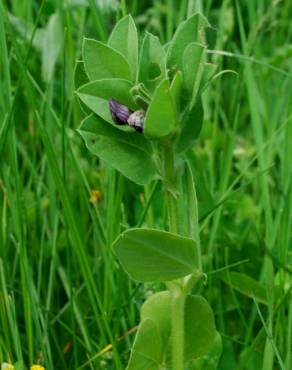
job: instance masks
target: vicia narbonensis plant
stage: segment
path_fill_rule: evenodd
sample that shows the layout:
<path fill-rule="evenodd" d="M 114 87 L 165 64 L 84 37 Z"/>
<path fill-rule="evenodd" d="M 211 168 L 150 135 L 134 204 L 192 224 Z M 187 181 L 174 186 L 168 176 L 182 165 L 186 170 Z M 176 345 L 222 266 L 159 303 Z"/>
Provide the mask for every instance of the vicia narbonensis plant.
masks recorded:
<path fill-rule="evenodd" d="M 220 336 L 216 332 L 213 313 L 207 301 L 202 296 L 190 294 L 194 287 L 204 277 L 200 244 L 196 190 L 192 173 L 185 153 L 192 147 L 200 132 L 203 119 L 202 92 L 215 70 L 213 65 L 207 63 L 204 42 L 204 30 L 209 24 L 200 14 L 194 14 L 180 25 L 170 43 L 162 47 L 158 38 L 150 33 L 145 33 L 139 51 L 137 29 L 130 15 L 120 20 L 113 30 L 107 44 L 86 38 L 83 45 L 83 59 L 76 67 L 77 93 L 88 115 L 81 124 L 80 132 L 89 150 L 135 183 L 145 185 L 158 178 L 163 184 L 169 223 L 169 231 L 144 228 L 128 229 L 114 241 L 112 248 L 120 263 L 131 278 L 141 282 L 163 282 L 168 289 L 155 294 L 145 301 L 141 310 L 141 320 L 135 339 L 127 370 L 146 370 L 171 369 L 175 370 L 198 369 L 207 365 L 205 359 L 220 346 Z M 183 215 L 179 203 L 185 204 Z"/>

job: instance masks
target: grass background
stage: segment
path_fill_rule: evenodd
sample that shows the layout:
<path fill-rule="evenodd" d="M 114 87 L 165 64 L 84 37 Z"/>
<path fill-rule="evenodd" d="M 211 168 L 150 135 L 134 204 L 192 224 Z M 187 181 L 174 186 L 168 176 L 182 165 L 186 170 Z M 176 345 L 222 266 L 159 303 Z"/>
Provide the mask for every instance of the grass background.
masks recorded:
<path fill-rule="evenodd" d="M 217 326 L 223 338 L 223 353 L 219 366 L 220 370 L 292 369 L 292 301 L 291 297 L 292 191 L 292 42 L 292 2 L 281 0 L 205 0 L 118 1 L 110 0 L 46 0 L 0 0 L 0 285 L 0 362 L 12 362 L 19 370 L 38 362 L 48 369 L 124 369 L 139 318 L 139 308 L 147 295 L 162 288 L 156 284 L 141 285 L 129 280 L 112 255 L 110 245 L 121 230 L 139 224 L 161 228 L 167 227 L 160 186 L 138 187 L 88 153 L 76 130 L 83 117 L 74 90 L 74 66 L 79 57 L 83 36 L 106 40 L 116 20 L 128 13 L 132 14 L 140 31 L 149 30 L 166 42 L 170 40 L 179 22 L 195 11 L 202 11 L 212 24 L 207 36 L 210 61 L 219 65 L 219 69 L 234 69 L 238 75 L 227 74 L 213 82 L 204 95 L 205 119 L 202 135 L 189 155 L 195 168 L 199 201 L 204 269 L 208 276 L 207 284 L 199 290 L 209 301 L 215 311 Z M 92 190 L 100 191 L 100 199 L 95 202 L 90 200 Z"/>

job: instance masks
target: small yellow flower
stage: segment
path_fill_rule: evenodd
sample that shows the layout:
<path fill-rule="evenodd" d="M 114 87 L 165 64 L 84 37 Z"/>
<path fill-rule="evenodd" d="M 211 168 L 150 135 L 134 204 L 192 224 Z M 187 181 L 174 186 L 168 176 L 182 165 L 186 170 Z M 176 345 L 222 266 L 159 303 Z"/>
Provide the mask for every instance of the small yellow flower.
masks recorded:
<path fill-rule="evenodd" d="M 98 200 L 99 202 L 101 196 L 101 192 L 97 190 L 93 190 L 92 189 L 91 194 L 89 201 L 92 203 L 98 203 Z"/>
<path fill-rule="evenodd" d="M 32 365 L 30 369 L 31 370 L 45 370 L 45 368 L 43 366 L 39 365 Z"/>
<path fill-rule="evenodd" d="M 14 366 L 12 364 L 6 363 L 2 363 L 1 368 L 1 370 L 14 370 Z"/>

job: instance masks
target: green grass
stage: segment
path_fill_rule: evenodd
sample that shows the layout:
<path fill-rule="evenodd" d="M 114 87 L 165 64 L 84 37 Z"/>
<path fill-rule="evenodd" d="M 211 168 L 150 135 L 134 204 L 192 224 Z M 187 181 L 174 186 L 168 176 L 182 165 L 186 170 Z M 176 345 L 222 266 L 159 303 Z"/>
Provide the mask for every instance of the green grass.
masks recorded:
<path fill-rule="evenodd" d="M 223 337 L 223 351 L 218 370 L 291 369 L 292 365 L 292 149 L 292 26 L 291 22 L 292 6 L 289 1 L 264 0 L 232 1 L 121 1 L 117 8 L 114 1 L 99 2 L 107 6 L 98 6 L 91 0 L 86 7 L 70 1 L 0 0 L 0 337 L 0 362 L 12 362 L 18 370 L 28 368 L 34 363 L 40 363 L 47 369 L 124 369 L 139 318 L 139 309 L 146 296 L 162 288 L 156 284 L 143 285 L 130 281 L 113 256 L 110 246 L 119 233 L 129 227 L 139 225 L 165 229 L 167 222 L 160 184 L 143 188 L 133 184 L 87 152 L 76 130 L 84 116 L 74 91 L 73 71 L 80 54 L 83 35 L 105 41 L 116 20 L 130 11 L 141 31 L 148 30 L 160 36 L 164 43 L 170 39 L 180 21 L 197 10 L 202 10 L 213 26 L 207 34 L 210 60 L 222 68 L 235 70 L 238 75 L 226 74 L 215 80 L 204 94 L 205 120 L 202 135 L 188 156 L 193 167 L 198 197 L 204 271 L 209 279 L 199 292 L 207 298 L 215 312 L 217 327 Z M 93 189 L 100 190 L 101 198 L 95 205 L 88 200 Z M 40 49 L 41 28 L 48 30 L 44 50 Z M 234 272 L 240 273 L 256 280 L 246 285 Z M 257 282 L 257 294 L 251 293 L 251 286 Z M 191 214 L 192 204 L 187 204 L 184 211 Z M 49 29 L 52 14 L 59 14 Z"/>

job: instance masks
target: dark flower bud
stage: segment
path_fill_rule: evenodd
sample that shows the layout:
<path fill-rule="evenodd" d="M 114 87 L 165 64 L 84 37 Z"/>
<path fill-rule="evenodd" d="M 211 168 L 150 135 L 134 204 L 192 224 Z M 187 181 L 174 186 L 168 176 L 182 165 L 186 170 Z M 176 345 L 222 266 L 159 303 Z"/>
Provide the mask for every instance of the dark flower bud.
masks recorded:
<path fill-rule="evenodd" d="M 128 119 L 133 112 L 127 107 L 126 106 L 121 104 L 114 100 L 115 99 L 110 98 L 109 101 L 109 106 L 112 118 L 115 123 L 119 125 L 123 125 L 127 124 Z"/>
<path fill-rule="evenodd" d="M 145 115 L 145 111 L 143 110 L 140 110 L 136 111 L 130 115 L 127 122 L 128 122 L 129 126 L 134 128 L 137 131 L 141 133 L 143 132 L 144 121 Z"/>

